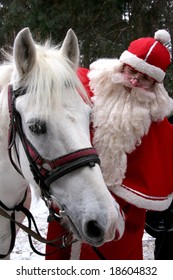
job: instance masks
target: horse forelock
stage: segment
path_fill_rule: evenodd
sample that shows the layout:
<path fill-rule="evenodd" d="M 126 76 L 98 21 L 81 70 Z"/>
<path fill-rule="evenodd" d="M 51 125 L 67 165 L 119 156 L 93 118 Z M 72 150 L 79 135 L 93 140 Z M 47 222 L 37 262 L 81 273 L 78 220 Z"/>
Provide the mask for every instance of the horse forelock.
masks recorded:
<path fill-rule="evenodd" d="M 84 96 L 86 94 L 84 89 L 75 71 L 72 67 L 71 62 L 60 53 L 56 48 L 52 48 L 37 46 L 37 53 L 36 62 L 31 72 L 27 76 L 24 80 L 25 84 L 22 85 L 27 88 L 27 93 L 29 93 L 28 105 L 34 106 L 36 111 L 42 109 L 46 112 L 47 110 L 60 109 L 62 108 L 63 102 L 80 102 L 79 93 Z"/>

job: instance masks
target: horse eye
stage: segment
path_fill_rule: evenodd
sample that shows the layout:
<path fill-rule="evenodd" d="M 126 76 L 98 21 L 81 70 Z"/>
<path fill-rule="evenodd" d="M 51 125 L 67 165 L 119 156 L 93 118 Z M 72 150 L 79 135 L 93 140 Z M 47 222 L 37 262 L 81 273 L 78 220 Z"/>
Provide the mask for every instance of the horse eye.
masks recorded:
<path fill-rule="evenodd" d="M 46 122 L 39 120 L 38 120 L 34 122 L 29 124 L 29 128 L 31 132 L 38 135 L 45 134 L 47 130 L 46 127 Z"/>

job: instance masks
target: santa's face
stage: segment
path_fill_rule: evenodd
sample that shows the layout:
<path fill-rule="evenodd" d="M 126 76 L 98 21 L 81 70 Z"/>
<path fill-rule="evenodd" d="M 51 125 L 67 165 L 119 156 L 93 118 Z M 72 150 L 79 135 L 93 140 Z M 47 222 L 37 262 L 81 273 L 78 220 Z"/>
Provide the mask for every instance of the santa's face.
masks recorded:
<path fill-rule="evenodd" d="M 155 82 L 154 80 L 145 74 L 139 72 L 133 68 L 127 65 L 124 65 L 123 70 L 122 72 L 125 78 L 129 83 L 129 88 L 138 87 L 138 88 L 142 88 L 148 90 L 150 90 L 154 84 Z"/>

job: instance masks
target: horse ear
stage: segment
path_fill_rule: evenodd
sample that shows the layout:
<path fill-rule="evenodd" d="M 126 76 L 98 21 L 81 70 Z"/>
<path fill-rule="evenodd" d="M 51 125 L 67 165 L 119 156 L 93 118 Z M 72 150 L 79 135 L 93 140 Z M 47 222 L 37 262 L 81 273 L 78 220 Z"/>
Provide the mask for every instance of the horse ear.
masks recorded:
<path fill-rule="evenodd" d="M 35 45 L 30 32 L 29 28 L 25 28 L 21 30 L 16 37 L 14 42 L 14 46 L 13 50 L 14 60 L 18 71 L 21 76 L 22 76 L 30 72 L 34 65 L 36 60 L 36 52 Z"/>
<path fill-rule="evenodd" d="M 78 67 L 79 59 L 79 48 L 78 41 L 77 37 L 72 29 L 69 29 L 64 40 L 60 50 L 64 56 L 68 57 L 73 64 L 73 67 L 76 69 Z"/>

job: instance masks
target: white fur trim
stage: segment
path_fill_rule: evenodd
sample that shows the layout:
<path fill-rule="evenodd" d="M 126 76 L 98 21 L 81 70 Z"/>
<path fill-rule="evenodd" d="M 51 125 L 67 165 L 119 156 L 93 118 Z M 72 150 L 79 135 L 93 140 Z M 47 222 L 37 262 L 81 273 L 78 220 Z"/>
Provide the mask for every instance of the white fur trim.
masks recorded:
<path fill-rule="evenodd" d="M 129 65 L 136 69 L 138 71 L 142 73 L 144 73 L 158 82 L 162 82 L 165 76 L 165 72 L 161 69 L 155 66 L 151 65 L 142 59 L 138 58 L 137 56 L 126 50 L 126 51 L 123 52 L 120 57 L 120 61 Z"/>
<path fill-rule="evenodd" d="M 128 186 L 122 185 L 120 185 L 110 189 L 116 195 L 122 198 L 123 199 L 125 198 L 126 201 L 138 207 L 139 208 L 143 208 L 147 210 L 159 211 L 163 211 L 167 209 L 171 203 L 173 199 L 173 194 L 169 196 L 165 197 L 153 197 L 145 195 L 142 193 L 138 192 L 133 189 L 126 187 Z"/>

